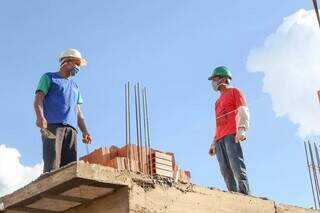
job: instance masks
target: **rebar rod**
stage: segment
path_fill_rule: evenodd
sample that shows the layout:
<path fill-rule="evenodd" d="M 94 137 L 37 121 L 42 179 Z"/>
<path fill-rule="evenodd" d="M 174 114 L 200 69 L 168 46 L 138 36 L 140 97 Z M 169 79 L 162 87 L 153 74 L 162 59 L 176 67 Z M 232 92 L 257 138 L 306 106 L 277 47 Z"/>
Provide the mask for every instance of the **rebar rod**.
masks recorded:
<path fill-rule="evenodd" d="M 152 153 L 150 152 L 152 152 L 150 139 L 150 135 L 149 120 L 148 102 L 147 90 L 148 89 L 144 88 L 145 92 L 145 98 L 146 114 L 146 122 L 147 138 L 148 140 L 147 141 L 149 149 L 149 157 L 150 169 L 150 173 L 151 177 L 153 175 L 152 166 L 152 155 L 151 157 Z"/>
<path fill-rule="evenodd" d="M 127 95 L 128 97 L 127 90 L 127 82 L 125 85 L 125 133 L 126 149 L 126 153 L 128 157 L 128 110 Z"/>
<path fill-rule="evenodd" d="M 142 166 L 142 171 L 144 174 L 144 166 L 143 149 L 142 133 L 141 120 L 141 109 L 140 92 L 140 87 L 139 83 L 137 83 L 137 87 L 138 103 L 138 112 L 139 118 L 138 116 L 139 120 L 139 134 L 140 150 L 140 159 L 141 157 L 140 161 L 142 165 L 141 168 Z"/>
<path fill-rule="evenodd" d="M 131 153 L 132 149 L 131 144 L 131 114 L 130 110 L 131 112 L 130 97 L 130 81 L 128 81 L 127 91 L 128 97 L 127 95 L 128 111 L 128 137 L 129 151 L 128 155 L 129 157 L 128 162 L 129 160 L 129 168 L 130 168 L 129 170 L 131 171 L 131 157 L 132 157 Z"/>
<path fill-rule="evenodd" d="M 147 164 L 146 170 L 147 168 L 147 174 L 151 174 L 150 173 L 149 169 L 150 170 L 148 166 L 149 165 L 148 162 L 148 154 L 149 150 L 147 140 L 147 129 L 146 125 L 147 125 L 146 119 L 146 115 L 145 98 L 145 91 L 146 90 L 142 89 L 142 95 L 143 111 L 143 119 L 144 123 L 143 121 L 144 127 L 144 138 L 145 152 L 146 166 Z"/>
<path fill-rule="evenodd" d="M 319 172 L 320 165 L 320 161 L 319 152 L 317 147 L 315 143 L 314 144 L 315 155 L 317 163 L 317 167 L 315 168 L 316 172 L 317 179 L 319 180 L 319 174 L 320 170 Z M 319 192 L 319 198 L 320 196 L 320 186 L 318 186 Z M 320 208 L 320 198 L 319 201 L 318 205 Z"/>
<path fill-rule="evenodd" d="M 311 165 L 313 173 L 315 186 L 316 191 L 315 195 L 316 193 L 317 202 L 318 200 L 317 204 L 318 202 L 318 207 L 320 207 L 319 204 L 319 184 L 318 179 L 316 174 L 315 165 L 313 154 L 313 153 L 310 142 L 308 140 L 309 152 L 311 160 Z"/>
<path fill-rule="evenodd" d="M 140 153 L 140 143 L 139 128 L 139 124 L 138 111 L 138 107 L 137 90 L 137 85 L 134 85 L 135 102 L 135 106 L 136 118 L 136 127 L 137 141 L 137 145 L 138 159 L 138 163 L 139 171 L 141 171 Z"/>
<path fill-rule="evenodd" d="M 309 174 L 310 181 L 312 192 L 314 202 L 314 206 L 316 210 L 317 208 L 317 204 L 316 200 L 315 191 L 313 184 L 313 181 L 310 169 L 309 157 L 308 154 L 306 142 L 304 142 L 305 153 L 306 155 L 307 162 L 307 166 Z"/>

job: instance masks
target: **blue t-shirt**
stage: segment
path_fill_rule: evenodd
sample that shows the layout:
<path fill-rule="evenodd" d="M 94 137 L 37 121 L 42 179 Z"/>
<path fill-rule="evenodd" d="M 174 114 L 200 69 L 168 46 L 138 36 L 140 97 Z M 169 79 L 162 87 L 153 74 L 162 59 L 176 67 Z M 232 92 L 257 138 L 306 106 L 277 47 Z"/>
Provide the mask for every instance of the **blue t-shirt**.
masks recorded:
<path fill-rule="evenodd" d="M 38 85 L 37 92 L 42 91 L 45 95 L 44 101 L 43 103 L 44 115 L 47 120 L 48 124 L 60 123 L 74 127 L 76 130 L 77 126 L 77 105 L 83 103 L 77 84 L 70 78 L 65 78 L 60 75 L 58 71 L 54 73 L 47 73 L 42 76 Z"/>

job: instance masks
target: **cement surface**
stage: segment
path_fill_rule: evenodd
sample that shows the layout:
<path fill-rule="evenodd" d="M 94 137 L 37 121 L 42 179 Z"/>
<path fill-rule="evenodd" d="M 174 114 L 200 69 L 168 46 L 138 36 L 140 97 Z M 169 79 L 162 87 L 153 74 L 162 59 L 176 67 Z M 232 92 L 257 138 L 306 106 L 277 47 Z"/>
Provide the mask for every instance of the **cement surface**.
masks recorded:
<path fill-rule="evenodd" d="M 210 213 L 214 212 L 223 213 L 305 213 L 318 212 L 313 210 L 279 204 L 271 200 L 267 200 L 250 196 L 246 196 L 241 194 L 225 192 L 220 190 L 189 184 L 175 183 L 175 184 L 153 180 L 148 177 L 124 171 L 121 172 L 111 168 L 98 165 L 84 163 L 80 161 L 52 173 L 46 174 L 33 182 L 11 194 L 4 197 L 0 198 L 0 203 L 4 202 L 5 209 L 20 202 L 37 196 L 45 191 L 62 184 L 66 183 L 74 178 L 89 181 L 100 184 L 108 184 L 122 187 L 116 188 L 114 192 L 73 208 L 65 211 L 68 213 L 82 212 L 103 213 L 115 212 L 116 213 Z M 18 211 L 8 210 L 4 212 L 19 212 Z"/>

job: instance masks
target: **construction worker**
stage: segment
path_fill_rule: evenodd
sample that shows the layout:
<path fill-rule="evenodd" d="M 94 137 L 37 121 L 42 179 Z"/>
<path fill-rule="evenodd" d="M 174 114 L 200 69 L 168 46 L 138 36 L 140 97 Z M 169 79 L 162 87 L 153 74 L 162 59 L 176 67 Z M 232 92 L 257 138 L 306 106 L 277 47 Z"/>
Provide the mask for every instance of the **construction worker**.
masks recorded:
<path fill-rule="evenodd" d="M 215 68 L 212 74 L 208 79 L 212 82 L 212 86 L 215 91 L 220 92 L 220 96 L 215 103 L 216 127 L 216 132 L 208 153 L 212 156 L 216 154 L 220 169 L 222 175 L 229 191 L 238 192 L 245 194 L 249 194 L 249 186 L 245 164 L 242 149 L 240 143 L 246 139 L 246 132 L 249 126 L 249 118 L 250 116 L 245 97 L 239 89 L 230 86 L 230 82 L 232 79 L 231 71 L 225 66 L 222 66 Z"/>
<path fill-rule="evenodd" d="M 91 143 L 92 139 L 86 127 L 84 120 L 84 116 L 81 110 L 80 106 L 83 102 L 78 86 L 72 79 L 79 71 L 81 67 L 87 64 L 86 60 L 82 57 L 80 52 L 75 49 L 67 49 L 61 53 L 59 58 L 60 68 L 58 72 L 46 73 L 41 77 L 36 91 L 34 106 L 36 114 L 36 124 L 40 129 L 42 134 L 43 148 L 43 157 L 44 165 L 43 172 L 50 172 L 70 163 L 77 160 L 77 125 L 80 129 L 83 136 L 83 142 L 87 144 Z"/>

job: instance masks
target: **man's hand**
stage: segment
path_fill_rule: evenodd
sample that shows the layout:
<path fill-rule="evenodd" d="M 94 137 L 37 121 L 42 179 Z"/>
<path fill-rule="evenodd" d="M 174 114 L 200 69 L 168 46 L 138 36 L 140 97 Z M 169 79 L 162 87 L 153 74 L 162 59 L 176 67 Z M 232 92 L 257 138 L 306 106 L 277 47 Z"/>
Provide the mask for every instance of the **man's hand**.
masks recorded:
<path fill-rule="evenodd" d="M 90 134 L 89 134 L 85 124 L 84 117 L 83 113 L 82 113 L 80 105 L 78 103 L 77 110 L 77 115 L 78 121 L 78 125 L 83 135 L 83 140 L 82 138 L 83 143 L 88 144 L 90 144 L 92 142 L 92 138 Z"/>
<path fill-rule="evenodd" d="M 242 141 L 246 140 L 246 133 L 245 128 L 241 127 L 239 127 L 237 133 L 236 132 L 235 142 L 238 143 L 242 142 Z"/>
<path fill-rule="evenodd" d="M 39 117 L 38 119 L 37 117 L 36 124 L 37 126 L 42 129 L 46 129 L 47 127 L 47 120 L 43 117 Z"/>
<path fill-rule="evenodd" d="M 215 143 L 214 145 L 215 142 L 213 142 L 210 147 L 209 150 L 209 152 L 208 152 L 210 156 L 214 156 L 216 153 Z"/>
<path fill-rule="evenodd" d="M 90 134 L 88 133 L 83 133 L 83 140 L 82 138 L 83 143 L 88 144 L 90 144 L 92 142 L 92 138 Z"/>
<path fill-rule="evenodd" d="M 35 96 L 34 107 L 36 114 L 36 124 L 39 128 L 44 129 L 48 128 L 47 127 L 47 121 L 45 117 L 44 118 L 43 106 L 43 102 L 45 95 L 42 91 L 38 91 Z"/>

